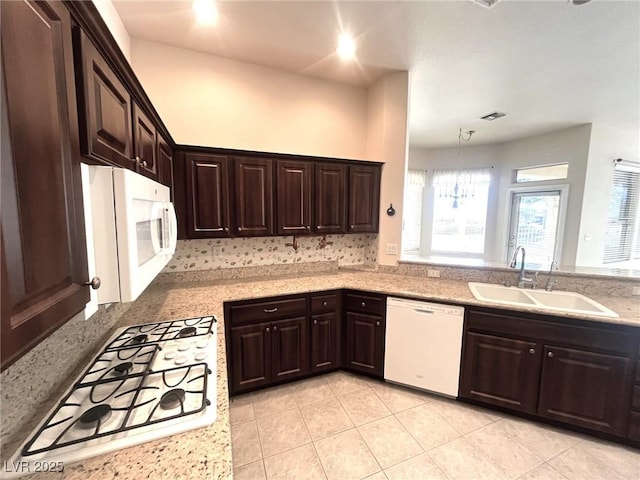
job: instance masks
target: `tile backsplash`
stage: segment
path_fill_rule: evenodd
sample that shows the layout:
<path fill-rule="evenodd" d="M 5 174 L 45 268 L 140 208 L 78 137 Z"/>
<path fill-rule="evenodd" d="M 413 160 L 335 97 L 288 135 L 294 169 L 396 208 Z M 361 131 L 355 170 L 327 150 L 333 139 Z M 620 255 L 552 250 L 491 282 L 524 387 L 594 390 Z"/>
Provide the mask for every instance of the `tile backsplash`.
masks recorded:
<path fill-rule="evenodd" d="M 293 237 L 268 237 L 221 239 L 180 240 L 173 258 L 165 268 L 164 273 L 203 270 L 210 270 L 230 268 L 330 261 L 337 261 L 339 266 L 365 265 L 372 266 L 376 264 L 377 256 L 377 234 L 349 234 L 347 235 L 326 235 L 326 248 L 320 248 L 321 236 L 310 236 L 296 237 L 299 245 L 297 251 L 285 244 L 292 242 Z"/>

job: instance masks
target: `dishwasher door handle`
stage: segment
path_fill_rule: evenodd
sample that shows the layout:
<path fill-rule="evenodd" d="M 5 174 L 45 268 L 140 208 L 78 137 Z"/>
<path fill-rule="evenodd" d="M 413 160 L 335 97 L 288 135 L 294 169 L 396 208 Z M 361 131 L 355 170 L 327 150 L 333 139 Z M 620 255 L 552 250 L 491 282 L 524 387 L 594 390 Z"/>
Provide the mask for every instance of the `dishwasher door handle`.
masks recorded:
<path fill-rule="evenodd" d="M 414 309 L 414 312 L 427 315 L 433 315 L 435 312 L 432 310 L 426 310 L 418 309 Z"/>

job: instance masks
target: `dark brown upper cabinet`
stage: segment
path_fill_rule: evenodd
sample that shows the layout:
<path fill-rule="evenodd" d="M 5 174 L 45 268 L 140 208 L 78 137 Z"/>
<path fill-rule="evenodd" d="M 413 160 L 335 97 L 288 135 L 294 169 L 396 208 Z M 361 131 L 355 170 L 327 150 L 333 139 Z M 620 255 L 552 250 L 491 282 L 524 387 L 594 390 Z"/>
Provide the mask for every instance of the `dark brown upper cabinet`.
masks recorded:
<path fill-rule="evenodd" d="M 157 133 L 156 140 L 156 154 L 158 169 L 158 181 L 162 184 L 169 187 L 171 190 L 173 199 L 174 190 L 173 189 L 174 185 L 173 176 L 173 152 L 170 143 L 159 133 Z"/>
<path fill-rule="evenodd" d="M 358 165 L 351 165 L 349 168 L 349 188 L 348 211 L 348 233 L 374 233 L 378 231 L 379 219 L 380 179 L 380 166 Z"/>
<path fill-rule="evenodd" d="M 136 164 L 133 152 L 132 119 L 131 97 L 128 91 L 84 32 L 77 28 L 74 32 L 76 51 L 76 62 L 80 62 L 79 84 L 83 87 L 79 89 L 80 117 L 81 125 L 80 132 L 82 154 L 99 161 L 104 161 L 135 170 Z"/>
<path fill-rule="evenodd" d="M 141 111 L 140 107 L 134 103 L 133 115 L 134 137 L 134 144 L 136 171 L 141 174 L 156 180 L 158 178 L 156 129 L 154 125 L 145 113 Z"/>
<path fill-rule="evenodd" d="M 215 155 L 191 153 L 186 153 L 184 157 L 186 165 L 187 201 L 187 237 L 192 238 L 219 237 L 228 237 L 230 230 L 230 210 L 228 189 L 229 181 L 229 157 Z"/>
<path fill-rule="evenodd" d="M 89 287 L 83 284 L 88 280 L 81 186 L 77 112 L 70 13 L 61 2 L 21 2 L 0 2 L 2 63 L 1 173 L 2 177 L 1 204 L 1 263 L 2 267 L 1 338 L 1 362 L 4 369 L 55 329 L 81 311 L 89 300 Z"/>
<path fill-rule="evenodd" d="M 273 215 L 273 162 L 269 159 L 246 157 L 234 157 L 234 166 L 235 220 L 236 220 L 235 233 L 239 236 L 269 236 L 274 234 Z"/>
<path fill-rule="evenodd" d="M 345 200 L 347 177 L 347 166 L 343 164 L 317 162 L 315 166 L 314 199 L 314 229 L 316 233 L 329 234 L 337 234 L 346 232 L 345 218 L 346 214 Z"/>
<path fill-rule="evenodd" d="M 277 216 L 277 235 L 290 235 L 310 233 L 312 222 L 311 216 L 312 212 L 311 205 L 312 198 L 311 194 L 313 163 L 307 162 L 295 162 L 279 160 L 276 163 Z"/>

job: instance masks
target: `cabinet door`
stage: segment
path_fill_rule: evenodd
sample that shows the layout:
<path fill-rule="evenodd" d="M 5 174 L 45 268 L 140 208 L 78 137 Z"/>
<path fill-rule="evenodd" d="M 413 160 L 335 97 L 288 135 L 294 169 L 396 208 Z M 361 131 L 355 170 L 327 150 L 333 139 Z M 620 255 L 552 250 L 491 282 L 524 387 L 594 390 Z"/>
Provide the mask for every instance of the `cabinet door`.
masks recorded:
<path fill-rule="evenodd" d="M 86 251 L 82 202 L 78 132 L 70 14 L 61 2 L 0 2 L 2 20 L 1 39 L 2 56 L 1 127 L 1 255 L 2 259 L 1 356 L 3 369 L 56 328 L 83 309 L 88 301 Z"/>
<path fill-rule="evenodd" d="M 187 217 L 188 221 L 187 234 L 188 238 L 223 237 L 228 237 L 230 225 L 228 183 L 228 171 L 229 157 L 221 156 L 189 153 L 185 155 L 187 179 Z"/>
<path fill-rule="evenodd" d="M 127 168 L 135 169 L 135 162 L 132 145 L 132 128 L 131 124 L 132 116 L 131 101 L 129 93 L 86 35 L 78 29 L 75 29 L 76 39 L 80 44 L 83 83 L 82 95 L 79 94 L 81 118 L 81 145 L 84 154 L 96 159 L 106 161 Z"/>
<path fill-rule="evenodd" d="M 278 381 L 296 377 L 308 373 L 309 369 L 308 335 L 307 332 L 307 317 L 299 317 L 296 318 L 271 322 L 272 360 L 272 381 Z"/>
<path fill-rule="evenodd" d="M 624 435 L 626 432 L 632 381 L 632 363 L 630 358 L 550 346 L 545 346 L 538 412 L 541 416 L 604 432 Z"/>
<path fill-rule="evenodd" d="M 382 317 L 351 312 L 347 312 L 346 317 L 346 367 L 352 370 L 359 371 L 382 377 L 384 370 L 384 324 Z"/>
<path fill-rule="evenodd" d="M 156 141 L 156 154 L 158 169 L 158 181 L 164 185 L 168 186 L 171 189 L 172 199 L 174 194 L 173 171 L 173 154 L 170 144 L 159 134 L 157 134 Z"/>
<path fill-rule="evenodd" d="M 345 201 L 346 185 L 347 178 L 345 165 L 325 163 L 315 163 L 314 202 L 314 220 L 316 233 L 332 234 L 345 232 L 345 219 L 346 205 Z"/>
<path fill-rule="evenodd" d="M 267 159 L 236 157 L 234 161 L 235 209 L 236 233 L 240 236 L 268 236 L 274 234 L 273 221 L 273 184 L 272 161 Z"/>
<path fill-rule="evenodd" d="M 156 138 L 156 128 L 148 117 L 142 112 L 138 106 L 134 103 L 133 121 L 134 129 L 134 144 L 136 168 L 137 172 L 155 180 L 158 176 Z"/>
<path fill-rule="evenodd" d="M 380 167 L 376 166 L 349 166 L 349 173 L 348 229 L 348 233 L 373 233 L 378 232 L 379 214 L 380 176 Z"/>
<path fill-rule="evenodd" d="M 282 235 L 290 235 L 311 232 L 311 181 L 313 164 L 306 162 L 293 162 L 277 160 L 276 165 L 277 207 L 277 234 Z"/>
<path fill-rule="evenodd" d="M 460 396 L 466 398 L 473 399 L 519 411 L 532 413 L 536 411 L 541 357 L 541 349 L 538 344 L 519 340 L 469 332 L 465 337 L 465 352 L 463 360 L 463 366 Z"/>
<path fill-rule="evenodd" d="M 231 393 L 235 394 L 240 392 L 269 384 L 271 380 L 271 335 L 269 322 L 231 328 L 231 351 L 229 368 L 231 380 Z"/>
<path fill-rule="evenodd" d="M 338 315 L 334 312 L 329 313 L 311 315 L 311 346 L 310 350 L 311 368 L 311 372 L 318 372 L 337 368 L 339 365 L 339 352 L 338 347 L 339 343 L 338 336 Z"/>

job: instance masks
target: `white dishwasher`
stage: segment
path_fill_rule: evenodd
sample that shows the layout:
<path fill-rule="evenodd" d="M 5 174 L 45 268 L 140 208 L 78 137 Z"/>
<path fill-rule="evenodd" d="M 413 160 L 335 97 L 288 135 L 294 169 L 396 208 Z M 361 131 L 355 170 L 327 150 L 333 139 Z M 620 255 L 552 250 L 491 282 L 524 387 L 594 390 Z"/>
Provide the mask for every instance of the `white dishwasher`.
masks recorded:
<path fill-rule="evenodd" d="M 464 307 L 445 305 L 389 297 L 387 300 L 385 360 L 384 377 L 388 381 L 411 386 L 457 398 L 461 356 Z"/>

